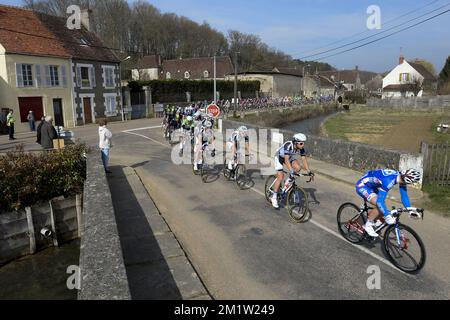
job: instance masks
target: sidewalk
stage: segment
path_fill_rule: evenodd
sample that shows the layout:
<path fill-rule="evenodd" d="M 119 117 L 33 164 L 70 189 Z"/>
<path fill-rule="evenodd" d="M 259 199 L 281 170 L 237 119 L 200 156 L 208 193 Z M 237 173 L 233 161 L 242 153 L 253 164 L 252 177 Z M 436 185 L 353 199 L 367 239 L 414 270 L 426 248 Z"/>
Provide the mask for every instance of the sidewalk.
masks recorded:
<path fill-rule="evenodd" d="M 131 167 L 111 166 L 112 174 L 107 177 L 112 196 L 116 218 L 131 295 L 133 300 L 207 300 L 211 299 L 209 295 L 176 238 L 156 207 L 139 178 Z"/>

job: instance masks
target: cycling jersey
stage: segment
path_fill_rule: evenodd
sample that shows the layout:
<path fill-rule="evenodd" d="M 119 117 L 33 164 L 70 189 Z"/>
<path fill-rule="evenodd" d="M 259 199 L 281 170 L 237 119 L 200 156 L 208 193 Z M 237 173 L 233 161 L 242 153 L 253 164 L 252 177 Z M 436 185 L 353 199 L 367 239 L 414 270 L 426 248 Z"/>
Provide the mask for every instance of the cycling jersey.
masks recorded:
<path fill-rule="evenodd" d="M 376 170 L 367 172 L 356 184 L 356 191 L 361 197 L 370 202 L 370 201 L 376 194 L 377 198 L 377 205 L 380 211 L 385 215 L 391 214 L 385 203 L 386 198 L 388 193 L 397 183 L 400 172 L 389 169 L 382 170 Z M 411 207 L 406 185 L 401 184 L 400 189 L 401 199 L 403 204 L 406 208 Z"/>
<path fill-rule="evenodd" d="M 304 148 L 299 149 L 295 149 L 293 141 L 286 141 L 288 142 L 284 143 L 282 147 L 277 151 L 276 155 L 278 158 L 280 163 L 283 164 L 285 163 L 285 156 L 289 156 L 290 162 L 294 162 L 293 156 L 298 155 L 302 156 L 300 157 L 304 157 L 306 156 L 306 152 Z"/>

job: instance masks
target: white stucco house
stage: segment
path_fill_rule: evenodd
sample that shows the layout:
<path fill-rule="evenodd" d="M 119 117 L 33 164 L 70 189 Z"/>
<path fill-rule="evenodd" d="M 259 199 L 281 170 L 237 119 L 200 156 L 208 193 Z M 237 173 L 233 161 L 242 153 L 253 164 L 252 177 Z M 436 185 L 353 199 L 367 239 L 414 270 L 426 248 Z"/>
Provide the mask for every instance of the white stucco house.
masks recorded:
<path fill-rule="evenodd" d="M 437 87 L 437 78 L 422 65 L 417 63 L 406 61 L 404 57 L 400 55 L 399 64 L 383 78 L 383 90 L 382 99 L 389 99 L 417 97 L 421 97 L 424 95 L 435 94 Z"/>

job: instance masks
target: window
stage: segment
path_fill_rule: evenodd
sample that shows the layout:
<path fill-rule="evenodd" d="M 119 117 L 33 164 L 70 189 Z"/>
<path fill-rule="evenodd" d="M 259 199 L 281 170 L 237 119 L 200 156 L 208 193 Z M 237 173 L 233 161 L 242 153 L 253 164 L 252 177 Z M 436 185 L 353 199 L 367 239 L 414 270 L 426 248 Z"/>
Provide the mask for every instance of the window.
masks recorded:
<path fill-rule="evenodd" d="M 190 74 L 187 70 L 184 75 L 185 80 L 186 79 L 189 79 L 190 78 Z"/>
<path fill-rule="evenodd" d="M 171 74 L 172 73 L 168 72 L 166 74 L 166 79 L 171 79 Z"/>
<path fill-rule="evenodd" d="M 84 45 L 88 45 L 89 44 L 87 40 L 83 37 L 82 36 L 79 40 L 80 44 Z"/>
<path fill-rule="evenodd" d="M 54 87 L 59 86 L 59 81 L 58 66 L 48 66 L 49 77 L 48 82 L 49 86 Z"/>
<path fill-rule="evenodd" d="M 105 115 L 110 116 L 114 116 L 118 113 L 116 111 L 117 105 L 116 96 L 115 94 L 113 95 L 109 95 L 105 96 Z"/>
<path fill-rule="evenodd" d="M 204 78 L 208 78 L 209 76 L 209 71 L 205 70 L 203 73 Z"/>
<path fill-rule="evenodd" d="M 89 73 L 89 68 L 85 67 L 81 67 L 81 75 L 82 87 L 88 87 L 90 86 Z"/>
<path fill-rule="evenodd" d="M 109 88 L 113 88 L 116 86 L 115 81 L 115 67 L 111 66 L 105 66 L 103 67 L 104 79 L 104 87 Z"/>
<path fill-rule="evenodd" d="M 33 86 L 33 82 L 32 65 L 26 64 L 16 64 L 16 68 L 17 86 L 20 87 L 31 87 Z"/>
<path fill-rule="evenodd" d="M 410 74 L 408 73 L 402 73 L 401 72 L 399 81 L 402 82 L 406 82 L 410 80 Z"/>

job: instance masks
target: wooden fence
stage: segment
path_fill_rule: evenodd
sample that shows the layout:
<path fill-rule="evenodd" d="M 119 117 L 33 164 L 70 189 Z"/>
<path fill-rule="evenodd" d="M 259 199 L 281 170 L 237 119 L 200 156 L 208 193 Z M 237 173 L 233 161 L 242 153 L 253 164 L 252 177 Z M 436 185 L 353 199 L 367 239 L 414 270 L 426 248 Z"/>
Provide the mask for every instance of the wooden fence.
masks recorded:
<path fill-rule="evenodd" d="M 448 142 L 445 144 L 429 144 L 425 142 L 422 142 L 422 153 L 424 157 L 424 183 L 436 183 L 439 185 L 446 185 L 450 186 L 450 145 Z"/>

